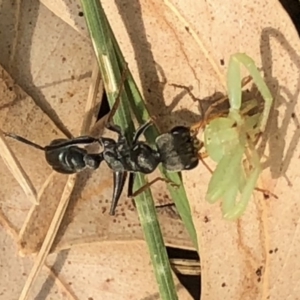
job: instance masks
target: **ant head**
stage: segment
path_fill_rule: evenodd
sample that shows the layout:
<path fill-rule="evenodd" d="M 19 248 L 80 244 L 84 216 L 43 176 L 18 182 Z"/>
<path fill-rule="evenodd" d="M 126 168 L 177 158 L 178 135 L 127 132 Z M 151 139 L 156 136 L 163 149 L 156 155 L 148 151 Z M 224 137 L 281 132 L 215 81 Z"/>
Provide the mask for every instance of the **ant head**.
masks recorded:
<path fill-rule="evenodd" d="M 161 161 L 165 168 L 169 171 L 176 172 L 184 170 L 190 170 L 194 168 L 198 165 L 198 157 L 197 152 L 199 151 L 195 147 L 194 142 L 195 138 L 191 136 L 190 129 L 184 126 L 176 126 L 168 133 L 163 134 L 157 137 L 156 142 L 160 156 Z"/>

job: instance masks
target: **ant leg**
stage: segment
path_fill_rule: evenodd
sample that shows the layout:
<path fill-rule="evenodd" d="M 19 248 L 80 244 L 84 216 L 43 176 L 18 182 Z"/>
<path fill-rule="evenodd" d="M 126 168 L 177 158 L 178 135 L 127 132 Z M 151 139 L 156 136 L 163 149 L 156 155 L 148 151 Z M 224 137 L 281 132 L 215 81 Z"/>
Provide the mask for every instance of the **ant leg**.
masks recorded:
<path fill-rule="evenodd" d="M 202 117 L 201 121 L 200 121 L 196 123 L 190 127 L 191 129 L 192 134 L 196 134 L 199 130 L 201 128 L 207 123 L 213 119 L 223 115 L 226 113 L 224 112 L 219 113 L 216 115 L 212 117 L 214 118 L 209 119 L 209 116 L 211 113 L 215 108 L 215 107 L 219 105 L 225 101 L 228 100 L 228 97 L 223 97 L 214 102 L 206 111 L 205 114 L 200 99 L 195 97 L 193 93 L 191 92 L 189 88 L 183 85 L 173 84 L 169 84 L 175 87 L 181 88 L 185 90 L 186 90 L 189 95 L 193 100 L 194 101 L 199 103 L 200 109 L 200 113 Z M 245 82 L 248 83 L 249 81 Z"/>
<path fill-rule="evenodd" d="M 127 196 L 130 198 L 132 198 L 133 192 L 134 178 L 135 180 L 135 173 L 132 173 L 132 171 L 129 175 L 128 187 L 128 191 Z"/>
<path fill-rule="evenodd" d="M 104 126 L 111 131 L 112 131 L 116 133 L 120 136 L 123 136 L 123 134 L 122 130 L 120 126 L 112 123 L 108 123 Z"/>
<path fill-rule="evenodd" d="M 140 136 L 147 130 L 147 128 L 154 124 L 152 119 L 151 119 L 148 121 L 140 127 L 137 130 L 134 135 L 133 140 L 133 144 L 135 144 Z M 107 123 L 106 126 L 106 128 L 118 134 L 119 136 L 119 140 L 123 139 L 124 137 L 124 135 L 122 131 L 121 127 L 115 124 L 109 123 Z"/>
<path fill-rule="evenodd" d="M 248 143 L 250 148 L 253 152 L 252 156 L 251 158 L 251 153 L 248 151 L 245 152 L 247 160 L 250 162 L 251 162 L 252 166 L 255 167 L 255 165 L 260 164 L 259 159 L 255 157 L 258 156 L 258 155 L 254 147 L 254 145 L 250 140 Z M 264 197 L 267 198 L 271 197 L 271 196 L 275 198 L 276 199 L 278 199 L 278 196 L 268 190 L 257 187 L 254 188 L 254 189 L 259 192 L 263 193 Z M 256 158 L 257 159 L 257 163 L 254 159 Z"/>
<path fill-rule="evenodd" d="M 134 181 L 136 174 L 137 173 L 130 172 L 129 177 L 128 184 L 128 188 L 127 197 L 131 199 L 132 204 L 136 209 L 136 205 L 134 199 L 132 195 L 133 195 L 133 189 Z"/>
<path fill-rule="evenodd" d="M 147 183 L 136 191 L 130 195 L 128 195 L 128 197 L 133 198 L 140 194 L 150 187 L 152 185 L 158 181 L 163 181 L 169 184 L 170 184 L 175 187 L 179 187 L 179 185 L 170 180 L 160 177 L 158 177 L 153 180 Z"/>
<path fill-rule="evenodd" d="M 272 196 L 273 197 L 276 199 L 278 199 L 278 196 L 268 190 L 256 187 L 255 190 L 260 192 L 263 193 L 264 197 L 268 198 Z"/>
<path fill-rule="evenodd" d="M 141 135 L 151 126 L 153 125 L 153 119 L 151 119 L 144 124 L 138 128 L 134 135 L 133 140 L 133 144 L 135 144 L 138 140 Z"/>
<path fill-rule="evenodd" d="M 202 118 L 201 121 L 200 121 L 195 124 L 191 126 L 191 130 L 192 134 L 198 132 L 199 128 L 200 128 L 205 125 L 204 124 L 203 119 L 204 121 L 204 110 L 202 106 L 201 101 L 200 99 L 194 96 L 194 95 L 188 87 L 183 85 L 175 84 L 169 84 L 172 86 L 186 90 L 187 92 L 194 102 L 198 102 L 199 103 L 200 113 Z"/>
<path fill-rule="evenodd" d="M 109 116 L 107 120 L 107 123 L 113 123 L 112 121 L 113 117 L 115 114 L 120 104 L 121 98 L 121 94 L 124 88 L 124 82 L 125 82 L 128 70 L 128 68 L 127 63 L 122 73 L 121 77 L 121 81 L 118 93 L 116 97 L 115 102 L 111 109 Z"/>
<path fill-rule="evenodd" d="M 121 96 L 122 90 L 123 92 L 124 84 L 127 75 L 128 69 L 127 64 L 122 73 L 121 80 L 121 82 L 119 90 L 114 104 L 110 111 L 109 116 L 106 123 L 105 127 L 110 130 L 118 134 L 119 136 L 119 140 L 122 139 L 123 135 L 123 133 L 121 127 L 113 123 L 113 117 L 115 114 L 120 104 Z"/>
<path fill-rule="evenodd" d="M 203 159 L 208 157 L 209 156 L 207 152 L 205 151 L 206 152 L 198 153 L 199 157 L 199 159 Z"/>
<path fill-rule="evenodd" d="M 195 97 L 193 93 L 191 91 L 189 87 L 183 85 L 175 84 L 169 84 L 172 86 L 186 90 L 188 94 L 189 94 L 192 99 L 192 100 L 196 102 L 201 101 L 199 98 Z"/>
<path fill-rule="evenodd" d="M 205 153 L 198 153 L 198 157 L 201 162 L 207 169 L 212 175 L 213 173 L 213 172 L 211 168 L 209 166 L 204 160 L 204 158 L 208 157 L 208 155 L 205 151 Z"/>
<path fill-rule="evenodd" d="M 190 130 L 192 135 L 194 136 L 197 135 L 198 131 L 202 128 L 208 123 L 213 120 L 220 117 L 224 116 L 229 111 L 222 111 L 224 112 L 219 112 L 219 113 L 214 115 L 211 117 L 206 117 L 200 121 L 190 126 Z M 214 108 L 210 109 L 214 104 L 216 104 L 214 107 L 216 106 L 228 98 L 223 98 L 217 101 L 218 102 L 220 103 L 217 104 L 216 102 L 210 106 L 207 111 L 210 114 L 213 109 Z"/>
<path fill-rule="evenodd" d="M 227 112 L 220 112 L 216 115 L 211 118 L 209 118 L 209 117 L 214 109 L 221 104 L 227 100 L 228 102 L 228 96 L 224 96 L 217 100 L 212 104 L 209 107 L 203 115 L 201 111 L 201 113 L 204 117 L 198 122 L 191 126 L 191 130 L 194 132 L 198 132 L 198 130 L 204 126 L 209 122 L 215 118 L 216 118 L 225 114 Z M 252 81 L 252 77 L 250 76 L 248 76 L 242 79 L 242 88 Z M 193 96 L 190 96 L 194 99 L 198 99 Z M 188 90 L 186 87 L 178 86 L 184 88 Z M 201 110 L 202 111 L 203 111 L 202 107 Z"/>
<path fill-rule="evenodd" d="M 191 92 L 190 88 L 187 87 L 187 86 L 176 84 L 169 84 L 172 86 L 183 89 L 187 92 L 194 102 L 198 102 L 200 107 L 200 112 L 201 116 L 204 116 L 204 110 L 202 106 L 201 101 L 199 98 L 195 97 L 193 93 Z"/>
<path fill-rule="evenodd" d="M 244 77 L 241 81 L 242 88 L 246 86 L 246 85 L 252 81 L 252 76 L 248 75 L 249 76 Z"/>
<path fill-rule="evenodd" d="M 109 214 L 111 215 L 115 215 L 115 211 L 119 200 L 122 192 L 123 190 L 127 175 L 127 172 L 114 172 L 113 175 L 113 185 L 114 183 L 113 193 L 110 211 Z"/>

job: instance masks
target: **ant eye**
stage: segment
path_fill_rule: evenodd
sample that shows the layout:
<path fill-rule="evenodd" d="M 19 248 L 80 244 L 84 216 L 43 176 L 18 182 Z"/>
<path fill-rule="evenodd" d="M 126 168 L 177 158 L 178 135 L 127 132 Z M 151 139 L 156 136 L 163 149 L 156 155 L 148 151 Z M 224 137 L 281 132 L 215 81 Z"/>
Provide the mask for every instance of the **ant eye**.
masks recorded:
<path fill-rule="evenodd" d="M 174 135 L 181 135 L 183 137 L 186 135 L 190 136 L 190 132 L 189 128 L 182 126 L 177 126 L 175 127 L 171 130 L 171 134 Z"/>
<path fill-rule="evenodd" d="M 194 148 L 199 149 L 201 148 L 201 142 L 197 139 L 193 141 Z"/>
<path fill-rule="evenodd" d="M 190 134 L 193 136 L 197 135 L 197 130 L 195 129 L 190 129 Z"/>
<path fill-rule="evenodd" d="M 198 159 L 194 161 L 189 164 L 190 165 L 185 166 L 185 170 L 190 170 L 196 168 L 198 166 L 199 160 Z"/>

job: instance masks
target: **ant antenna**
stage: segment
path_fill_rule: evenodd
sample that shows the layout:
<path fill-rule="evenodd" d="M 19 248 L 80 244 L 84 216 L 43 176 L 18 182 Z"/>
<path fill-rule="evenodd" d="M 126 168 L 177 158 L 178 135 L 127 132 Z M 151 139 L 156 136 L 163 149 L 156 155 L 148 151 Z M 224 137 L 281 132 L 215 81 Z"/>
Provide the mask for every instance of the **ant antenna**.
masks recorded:
<path fill-rule="evenodd" d="M 45 148 L 26 139 L 20 136 L 16 135 L 12 133 L 3 132 L 4 136 L 5 136 L 9 137 L 26 144 L 43 151 L 45 151 Z"/>

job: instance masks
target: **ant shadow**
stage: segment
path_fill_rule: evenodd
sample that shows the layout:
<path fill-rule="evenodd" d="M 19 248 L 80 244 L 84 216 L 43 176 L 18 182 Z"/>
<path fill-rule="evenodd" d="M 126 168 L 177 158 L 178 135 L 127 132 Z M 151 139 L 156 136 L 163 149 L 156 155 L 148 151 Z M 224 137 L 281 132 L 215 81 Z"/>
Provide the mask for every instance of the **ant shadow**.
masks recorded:
<path fill-rule="evenodd" d="M 151 116 L 155 116 L 159 130 L 166 127 L 165 116 L 169 117 L 172 112 L 172 120 L 178 117 L 178 125 L 183 123 L 189 120 L 190 123 L 199 121 L 199 115 L 185 109 L 176 111 L 174 114 L 173 110 L 180 101 L 186 94 L 186 91 L 181 91 L 179 95 L 175 97 L 171 105 L 167 106 L 165 105 L 163 92 L 166 84 L 166 79 L 162 67 L 156 63 L 151 49 L 151 45 L 148 40 L 146 32 L 140 4 L 138 0 L 127 1 L 125 6 L 123 0 L 114 0 L 125 28 L 128 33 L 132 46 L 141 84 L 141 89 L 144 93 L 144 100 Z M 145 72 L 145 62 L 147 62 L 147 72 Z M 130 17 L 133 11 L 135 12 L 134 17 Z M 155 93 L 152 89 L 152 86 L 155 87 Z M 149 78 L 151 78 L 151 82 L 149 84 Z M 140 28 L 137 32 L 136 28 Z M 160 110 L 156 110 L 159 106 Z M 163 77 L 162 82 L 160 77 Z"/>
<path fill-rule="evenodd" d="M 296 130 L 285 152 L 286 143 L 284 139 L 290 123 L 291 117 L 298 129 L 299 121 L 294 111 L 297 102 L 293 99 L 298 99 L 300 88 L 300 77 L 298 81 L 295 92 L 291 92 L 284 87 L 280 86 L 273 74 L 272 51 L 270 41 L 272 37 L 286 50 L 294 64 L 300 67 L 299 56 L 291 46 L 282 33 L 273 28 L 265 28 L 262 32 L 260 42 L 260 46 L 262 61 L 262 68 L 264 71 L 264 78 L 268 85 L 273 95 L 277 95 L 274 105 L 274 110 L 271 112 L 269 120 L 272 120 L 272 127 L 270 121 L 261 141 L 259 151 L 263 151 L 268 141 L 270 149 L 270 156 L 263 165 L 263 169 L 269 167 L 273 178 L 280 178 L 283 174 L 290 185 L 289 179 L 285 175 L 300 137 L 300 131 Z M 124 6 L 122 0 L 115 0 L 116 5 L 130 38 L 138 68 L 139 75 L 141 80 L 142 89 L 145 93 L 145 100 L 149 108 L 159 106 L 153 101 L 159 101 L 160 111 L 168 113 L 168 119 L 172 114 L 172 119 L 176 118 L 181 124 L 189 121 L 190 125 L 201 120 L 201 113 L 198 115 L 186 109 L 180 110 L 173 112 L 173 110 L 179 102 L 188 92 L 183 89 L 174 99 L 170 106 L 166 106 L 163 100 L 164 98 L 163 91 L 166 84 L 162 68 L 155 63 L 150 44 L 147 39 L 140 6 L 139 1 L 131 1 Z M 200 100 L 204 109 L 221 96 L 216 94 Z M 279 109 L 282 105 L 286 106 L 285 115 L 281 124 L 278 123 Z M 155 87 L 155 96 L 146 81 L 149 77 L 153 78 L 152 84 L 159 83 Z M 157 121 L 159 122 L 160 117 L 164 117 L 165 113 L 162 115 L 156 111 L 150 111 L 151 115 L 158 116 Z M 147 73 L 144 72 L 144 61 L 151 62 L 147 64 Z M 127 17 L 133 12 L 132 11 L 136 12 L 135 17 L 131 18 Z M 163 82 L 161 82 L 159 77 L 163 77 Z M 139 29 L 138 33 L 136 30 L 137 26 Z"/>
<path fill-rule="evenodd" d="M 299 120 L 294 111 L 296 106 L 300 91 L 300 76 L 298 77 L 294 92 L 292 92 L 283 86 L 280 86 L 277 80 L 273 75 L 272 51 L 270 43 L 271 38 L 277 40 L 281 47 L 285 49 L 292 62 L 300 69 L 300 57 L 291 46 L 283 34 L 276 29 L 270 27 L 263 29 L 261 36 L 260 47 L 262 62 L 262 67 L 264 71 L 266 81 L 275 99 L 274 104 L 274 109 L 271 111 L 265 137 L 262 141 L 261 146 L 263 150 L 266 145 L 267 139 L 269 135 L 269 157 L 263 166 L 265 168 L 270 167 L 272 178 L 277 179 L 283 175 L 291 187 L 292 184 L 286 175 L 286 171 L 288 170 L 294 151 L 299 142 L 300 134 L 300 127 Z M 287 148 L 285 139 L 291 119 L 294 123 L 296 128 Z M 280 125 L 278 121 L 280 106 L 285 106 L 285 112 Z"/>
<path fill-rule="evenodd" d="M 167 106 L 164 101 L 160 101 L 159 105 L 164 107 L 160 111 L 156 111 L 150 114 L 155 116 L 155 121 L 156 125 L 160 128 L 168 126 L 174 127 L 174 125 L 181 125 L 190 126 L 195 123 L 201 120 L 203 112 L 209 105 L 214 98 L 208 97 L 201 99 L 197 98 L 193 93 L 193 86 L 178 85 L 175 83 L 168 83 L 162 67 L 156 62 L 154 62 L 158 72 L 163 80 L 161 81 L 152 81 L 150 87 L 147 89 L 147 93 L 149 93 L 151 98 L 153 91 L 152 93 L 151 85 L 155 86 L 155 99 L 163 99 L 164 95 L 160 95 L 167 85 L 171 86 L 179 92 L 173 99 L 170 105 Z M 187 108 L 183 108 L 175 111 L 174 110 L 186 95 L 190 97 L 193 102 L 199 103 L 198 109 L 200 114 L 195 113 L 191 111 Z M 171 124 L 168 124 L 164 121 L 166 117 L 175 122 Z M 169 130 L 171 128 L 165 128 L 164 132 Z M 157 89 L 160 91 L 157 93 Z"/>

